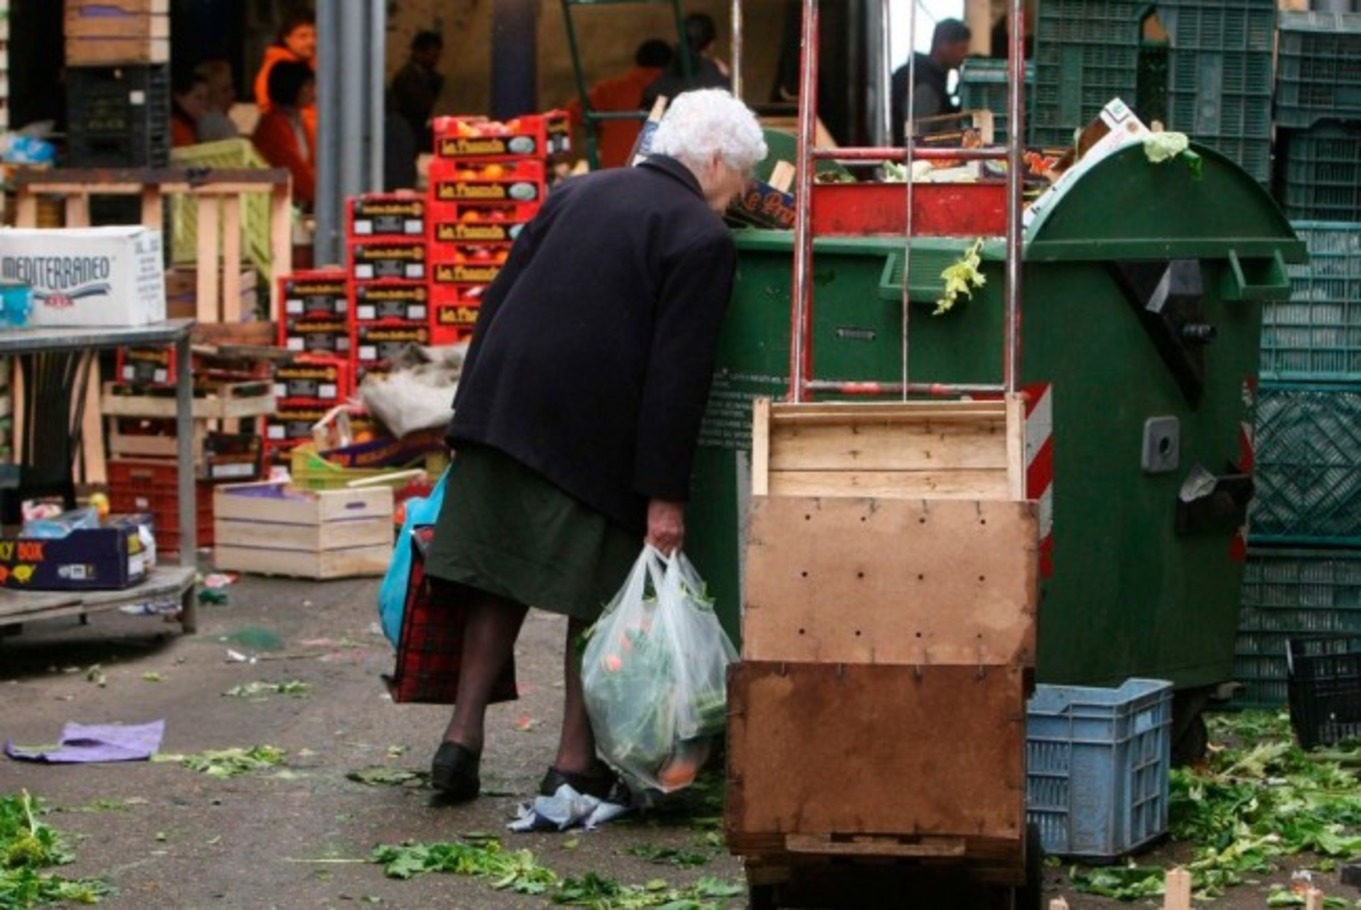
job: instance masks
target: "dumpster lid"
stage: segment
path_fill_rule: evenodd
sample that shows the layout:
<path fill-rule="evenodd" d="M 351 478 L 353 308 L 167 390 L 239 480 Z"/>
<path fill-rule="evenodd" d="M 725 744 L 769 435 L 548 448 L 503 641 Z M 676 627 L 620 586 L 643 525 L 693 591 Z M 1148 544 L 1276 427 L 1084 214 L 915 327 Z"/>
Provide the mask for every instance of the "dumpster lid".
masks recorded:
<path fill-rule="evenodd" d="M 1228 257 L 1231 251 L 1241 258 L 1272 258 L 1278 253 L 1287 262 L 1307 262 L 1306 248 L 1268 192 L 1232 160 L 1207 146 L 1191 143 L 1191 149 L 1200 156 L 1203 165 L 1199 176 L 1180 158 L 1155 164 L 1149 161 L 1140 142 L 1116 150 L 1084 171 L 1057 185 L 1034 211 L 1025 236 L 1025 261 L 1210 259 Z"/>

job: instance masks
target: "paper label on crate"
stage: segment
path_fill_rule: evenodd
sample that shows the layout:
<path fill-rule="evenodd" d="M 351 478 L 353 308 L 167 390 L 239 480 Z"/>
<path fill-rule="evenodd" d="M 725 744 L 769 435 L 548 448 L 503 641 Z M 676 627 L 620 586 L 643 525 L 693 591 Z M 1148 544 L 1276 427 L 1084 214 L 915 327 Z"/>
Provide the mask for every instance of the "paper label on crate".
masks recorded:
<path fill-rule="evenodd" d="M 537 183 L 522 181 L 511 184 L 505 183 L 479 183 L 459 181 L 443 181 L 436 184 L 436 199 L 443 202 L 456 201 L 519 201 L 526 202 L 538 199 L 540 190 Z"/>
<path fill-rule="evenodd" d="M 494 223 L 460 221 L 456 222 L 441 222 L 435 226 L 435 239 L 439 242 L 448 243 L 464 241 L 500 242 L 513 241 L 524 228 L 524 223 Z"/>

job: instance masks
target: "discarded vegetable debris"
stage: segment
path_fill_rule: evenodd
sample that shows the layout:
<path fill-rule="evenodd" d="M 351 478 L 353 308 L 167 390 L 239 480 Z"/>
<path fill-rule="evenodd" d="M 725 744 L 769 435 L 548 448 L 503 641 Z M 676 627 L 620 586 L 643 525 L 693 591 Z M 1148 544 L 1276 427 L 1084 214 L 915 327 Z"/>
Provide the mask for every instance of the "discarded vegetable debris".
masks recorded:
<path fill-rule="evenodd" d="M 78 880 L 69 879 L 41 870 L 71 862 L 73 857 L 63 847 L 59 835 L 50 827 L 37 819 L 43 812 L 39 801 L 22 790 L 19 796 L 0 794 L 0 907 L 4 910 L 23 910 L 60 901 L 92 904 L 110 890 L 104 882 L 90 879 Z"/>
<path fill-rule="evenodd" d="M 1237 715 L 1218 715 L 1209 719 L 1211 742 L 1208 758 L 1201 766 L 1171 771 L 1168 830 L 1172 840 L 1195 846 L 1192 860 L 1184 866 L 1191 873 L 1196 897 L 1203 900 L 1223 895 L 1225 889 L 1275 871 L 1283 858 L 1308 852 L 1321 858 L 1315 869 L 1330 869 L 1336 860 L 1361 854 L 1361 782 L 1345 766 L 1361 765 L 1361 747 L 1309 753 L 1295 745 L 1286 713 L 1245 712 Z M 1164 868 L 1131 864 L 1123 867 L 1071 868 L 1070 880 L 1077 891 L 1128 901 L 1163 893 Z M 1289 892 L 1273 892 L 1268 906 L 1303 905 Z"/>
<path fill-rule="evenodd" d="M 273 694 L 281 694 L 297 697 L 306 697 L 309 693 L 309 685 L 296 679 L 277 683 L 269 683 L 261 681 L 257 681 L 235 686 L 223 692 L 223 696 L 246 698 L 261 700 Z"/>
<path fill-rule="evenodd" d="M 220 779 L 275 767 L 284 764 L 285 751 L 271 745 L 258 745 L 248 749 L 237 747 L 221 750 L 206 750 L 202 753 L 183 755 L 157 755 L 151 760 L 177 762 L 190 769 Z"/>
<path fill-rule="evenodd" d="M 659 878 L 640 885 L 624 885 L 611 878 L 591 872 L 579 878 L 562 878 L 539 862 L 530 850 L 505 851 L 496 839 L 479 839 L 475 842 L 406 843 L 399 845 L 381 845 L 374 849 L 373 861 L 382 864 L 387 875 L 394 878 L 407 879 L 422 873 L 443 872 L 491 879 L 491 888 L 523 894 L 545 896 L 558 905 L 591 907 L 597 910 L 633 910 L 637 908 L 667 907 L 688 910 L 718 910 L 726 899 L 745 893 L 744 885 L 711 877 L 703 877 L 685 888 L 675 888 Z"/>

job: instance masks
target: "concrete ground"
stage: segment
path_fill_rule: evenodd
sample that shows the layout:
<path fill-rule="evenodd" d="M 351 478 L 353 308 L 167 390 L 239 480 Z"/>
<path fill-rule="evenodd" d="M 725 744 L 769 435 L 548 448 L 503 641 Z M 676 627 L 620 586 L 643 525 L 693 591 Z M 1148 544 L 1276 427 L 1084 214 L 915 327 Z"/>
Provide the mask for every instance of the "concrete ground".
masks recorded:
<path fill-rule="evenodd" d="M 597 832 L 512 834 L 505 829 L 517 804 L 531 795 L 554 752 L 560 708 L 563 620 L 531 611 L 516 654 L 523 697 L 490 710 L 483 764 L 483 796 L 471 805 L 432 808 L 421 778 L 404 785 L 359 783 L 346 775 L 370 769 L 424 774 L 448 715 L 447 707 L 392 704 L 378 675 L 391 669 L 392 651 L 376 628 L 376 578 L 322 583 L 244 576 L 230 588 L 228 604 L 201 606 L 199 634 L 185 635 L 158 617 L 97 613 L 84 625 L 65 619 L 28 624 L 18 636 L 0 639 L 0 737 L 26 746 L 55 742 L 64 721 L 92 723 L 167 721 L 162 754 L 183 754 L 268 744 L 287 751 L 283 767 L 220 780 L 170 761 L 48 766 L 0 759 L 0 795 L 25 789 L 55 810 L 46 820 L 66 836 L 77 857 L 61 874 L 103 878 L 117 890 L 99 905 L 108 908 L 342 908 L 366 904 L 402 908 L 546 908 L 548 899 L 499 891 L 485 878 L 436 873 L 398 881 L 369 859 L 376 844 L 455 841 L 475 833 L 496 835 L 507 849 L 526 849 L 560 876 L 595 874 L 637 886 L 658 879 L 680 888 L 707 876 L 743 889 L 712 906 L 746 906 L 743 865 L 722 847 L 720 774 L 709 793 L 696 792 L 671 811 L 605 826 Z M 307 695 L 246 698 L 223 695 L 235 685 L 306 682 Z M 1064 868 L 1049 867 L 1046 899 L 1063 893 L 1074 910 L 1119 906 L 1063 889 Z M 1243 890 L 1220 907 L 1261 907 L 1262 894 Z M 684 868 L 666 859 L 679 851 L 695 863 Z M 946 898 L 932 907 L 971 907 Z"/>

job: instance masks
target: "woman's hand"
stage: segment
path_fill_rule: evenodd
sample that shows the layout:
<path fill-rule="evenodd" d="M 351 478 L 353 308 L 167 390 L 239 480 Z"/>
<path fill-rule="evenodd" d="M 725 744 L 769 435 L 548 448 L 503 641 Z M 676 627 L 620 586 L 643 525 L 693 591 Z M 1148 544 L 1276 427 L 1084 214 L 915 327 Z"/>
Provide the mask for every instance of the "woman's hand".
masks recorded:
<path fill-rule="evenodd" d="M 684 504 L 654 499 L 649 501 L 648 508 L 646 542 L 665 555 L 681 550 L 684 542 Z"/>

